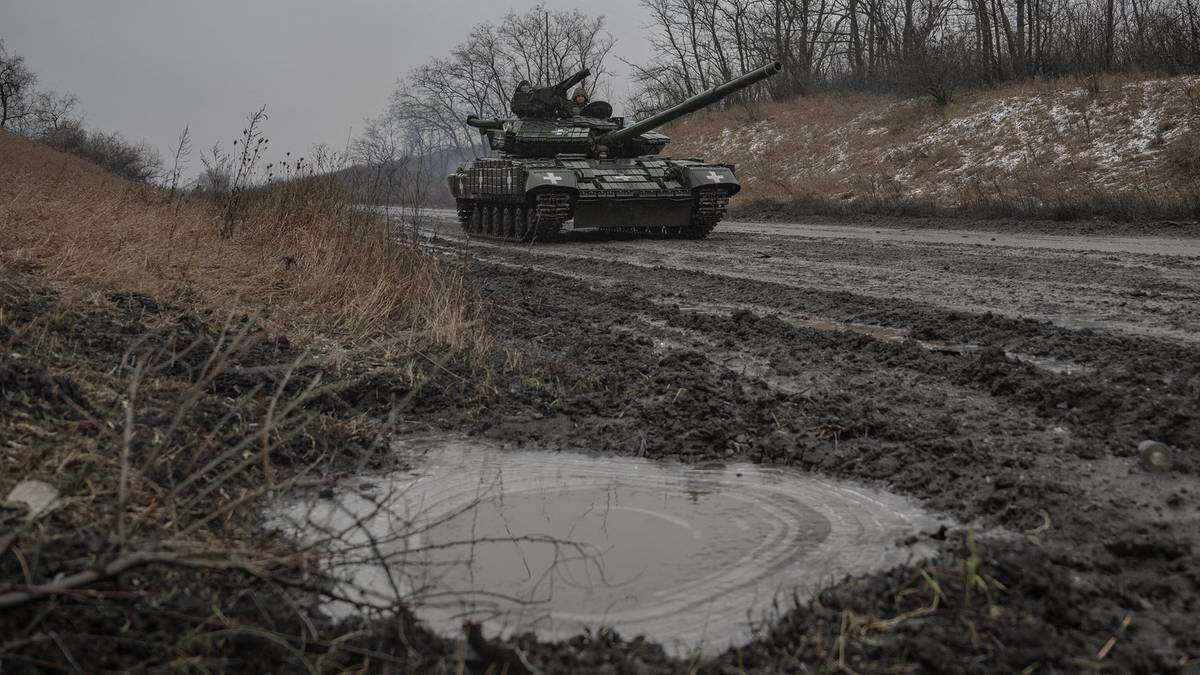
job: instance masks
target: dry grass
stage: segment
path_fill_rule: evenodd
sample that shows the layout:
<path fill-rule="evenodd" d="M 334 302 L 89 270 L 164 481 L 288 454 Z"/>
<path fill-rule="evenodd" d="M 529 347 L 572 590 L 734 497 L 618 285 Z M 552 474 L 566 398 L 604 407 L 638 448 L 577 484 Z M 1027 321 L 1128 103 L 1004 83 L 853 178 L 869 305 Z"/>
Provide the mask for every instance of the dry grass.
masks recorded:
<path fill-rule="evenodd" d="M 88 163 L 0 131 L 0 250 L 10 257 L 35 263 L 56 280 L 142 292 L 161 299 L 265 315 L 275 324 L 362 335 L 401 327 L 455 347 L 473 346 L 480 338 L 459 270 L 424 253 L 404 231 L 350 204 L 351 188 L 337 181 L 307 181 L 302 189 L 286 185 L 259 191 L 248 198 L 231 237 L 220 236 L 221 215 L 209 199 L 192 196 L 170 205 L 159 191 L 117 178 Z"/>

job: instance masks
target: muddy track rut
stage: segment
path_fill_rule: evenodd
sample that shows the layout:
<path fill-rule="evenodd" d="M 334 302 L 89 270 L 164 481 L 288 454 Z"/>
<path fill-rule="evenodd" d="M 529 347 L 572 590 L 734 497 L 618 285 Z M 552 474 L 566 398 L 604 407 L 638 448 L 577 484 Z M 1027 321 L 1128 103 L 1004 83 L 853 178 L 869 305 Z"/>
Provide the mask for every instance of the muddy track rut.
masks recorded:
<path fill-rule="evenodd" d="M 844 237 L 802 226 L 724 224 L 706 241 L 604 240 L 587 233 L 568 233 L 563 242 L 529 247 L 467 241 L 447 223 L 431 229 L 430 248 L 470 261 L 471 278 L 488 302 L 494 330 L 542 374 L 544 397 L 503 403 L 472 423 L 480 433 L 513 442 L 709 461 L 744 458 L 874 481 L 918 498 L 988 536 L 999 560 L 1014 557 L 1040 584 L 1061 574 L 1075 580 L 1067 599 L 1023 597 L 1043 615 L 993 627 L 1004 646 L 989 662 L 997 671 L 1033 666 L 1028 648 L 1051 635 L 1067 650 L 1097 650 L 1126 615 L 1139 626 L 1108 664 L 1126 671 L 1191 670 L 1200 654 L 1200 395 L 1200 240 L 1163 238 L 1061 237 L 981 232 L 923 231 L 849 229 Z M 780 666 L 779 653 L 806 644 L 793 627 L 776 631 L 747 649 L 767 668 Z M 1176 447 L 1172 470 L 1155 474 L 1142 465 L 1136 446 L 1148 438 Z M 1046 661 L 1052 669 L 1079 666 L 1064 654 Z M 1079 605 L 1069 621 L 1053 608 L 1062 602 Z M 874 658 L 859 665 L 869 671 L 890 661 Z M 946 644 L 955 638 L 934 631 L 925 637 Z M 979 661 L 944 661 L 947 671 Z"/>

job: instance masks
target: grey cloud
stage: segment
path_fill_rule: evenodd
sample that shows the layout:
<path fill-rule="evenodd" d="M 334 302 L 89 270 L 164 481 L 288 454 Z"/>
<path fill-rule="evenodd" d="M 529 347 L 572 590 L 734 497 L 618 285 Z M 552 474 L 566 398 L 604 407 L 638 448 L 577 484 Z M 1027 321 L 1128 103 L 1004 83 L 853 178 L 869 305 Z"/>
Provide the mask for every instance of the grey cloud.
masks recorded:
<path fill-rule="evenodd" d="M 496 21 L 509 9 L 522 10 L 537 4 L 532 0 L 502 4 L 462 0 L 399 1 L 371 0 L 207 0 L 0 0 L 0 34 L 11 50 L 23 54 L 40 77 L 42 87 L 70 91 L 79 96 L 89 126 L 118 131 L 132 140 L 145 139 L 166 152 L 184 125 L 190 125 L 196 149 L 220 139 L 225 145 L 237 137 L 247 112 L 266 103 L 270 119 L 267 127 L 275 152 L 303 152 L 319 141 L 339 148 L 367 116 L 381 111 L 396 79 L 413 66 L 444 53 L 480 21 Z M 604 14 L 618 43 L 616 54 L 636 62 L 645 59 L 647 49 L 640 34 L 645 15 L 634 0 L 607 2 L 549 2 L 550 6 Z M 613 58 L 609 68 L 617 75 L 612 94 L 619 99 L 626 93 L 624 65 Z"/>

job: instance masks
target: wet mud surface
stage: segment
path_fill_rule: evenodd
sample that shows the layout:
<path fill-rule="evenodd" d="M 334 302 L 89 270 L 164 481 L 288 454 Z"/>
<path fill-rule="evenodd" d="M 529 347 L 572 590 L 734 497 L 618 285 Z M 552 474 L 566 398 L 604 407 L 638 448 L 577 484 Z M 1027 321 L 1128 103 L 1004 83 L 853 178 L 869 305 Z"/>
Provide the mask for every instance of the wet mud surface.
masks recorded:
<path fill-rule="evenodd" d="M 984 587 L 961 578 L 969 527 L 950 534 L 929 574 L 961 591 L 961 617 L 924 616 L 932 590 L 913 568 L 837 585 L 816 603 L 791 614 L 770 634 L 721 663 L 768 673 L 788 659 L 875 672 L 905 667 L 927 672 L 1111 669 L 1115 672 L 1195 672 L 1200 648 L 1200 454 L 1200 263 L 1189 240 L 1173 255 L 1144 252 L 1150 241 L 1121 250 L 1091 250 L 1083 238 L 1061 247 L 817 237 L 723 226 L 706 242 L 597 241 L 584 232 L 564 242 L 531 248 L 464 241 L 445 223 L 430 246 L 450 256 L 466 256 L 497 332 L 537 367 L 541 395 L 520 392 L 466 422 L 479 434 L 518 446 L 581 447 L 694 462 L 741 460 L 798 467 L 827 475 L 874 481 L 983 530 L 997 526 L 1018 534 L 1012 541 L 981 540 L 998 585 Z M 1143 464 L 1137 445 L 1148 438 L 1173 446 L 1173 465 L 1165 472 Z M 915 619 L 882 629 L 866 620 L 899 615 Z"/>
<path fill-rule="evenodd" d="M 824 293 L 849 292 L 859 300 L 908 301 L 976 314 L 989 312 L 1009 317 L 1045 320 L 1066 328 L 1093 328 L 1186 341 L 1200 340 L 1200 239 L 1153 237 L 1036 236 L 1021 234 L 874 229 L 850 226 L 768 225 L 725 223 L 708 239 L 685 249 L 670 241 L 589 241 L 590 233 L 570 234 L 563 243 L 539 247 L 527 257 L 527 264 L 591 281 L 597 278 L 653 280 L 666 292 L 686 296 L 689 289 L 698 302 L 756 302 L 765 285 Z M 677 272 L 701 273 L 721 278 L 717 287 L 676 281 Z M 485 260 L 492 244 L 473 241 Z M 448 222 L 440 227 L 445 234 L 456 236 Z M 612 262 L 635 268 L 623 272 Z M 821 318 L 850 319 L 836 314 Z M 795 292 L 779 294 L 794 299 Z"/>
<path fill-rule="evenodd" d="M 1148 252 L 1149 242 L 1094 251 L 1083 238 L 1062 246 L 815 236 L 730 224 L 705 241 L 604 240 L 586 233 L 535 248 L 465 241 L 445 222 L 428 247 L 462 269 L 483 303 L 494 350 L 486 365 L 432 354 L 399 363 L 393 353 L 353 352 L 309 366 L 306 375 L 340 383 L 308 404 L 317 432 L 293 438 L 278 472 L 311 471 L 321 480 L 400 467 L 379 447 L 377 434 L 467 433 L 510 452 L 576 449 L 711 468 L 745 463 L 861 483 L 908 498 L 963 525 L 915 532 L 900 545 L 933 549 L 935 558 L 835 582 L 797 605 L 785 602 L 747 645 L 698 661 L 674 658 L 655 641 L 604 629 L 554 642 L 530 633 L 499 640 L 491 630 L 451 641 L 424 630 L 407 610 L 384 620 L 337 619 L 292 586 L 318 569 L 303 560 L 264 580 L 245 573 L 149 568 L 74 594 L 0 613 L 0 650 L 17 673 L 51 669 L 160 670 L 181 662 L 216 671 L 277 672 L 364 667 L 379 672 L 775 673 L 780 672 L 1092 672 L 1197 673 L 1200 665 L 1200 280 L 1190 242 L 1173 255 Z M 68 495 L 101 495 L 115 509 L 115 478 L 95 479 L 95 465 L 112 466 L 122 426 L 93 423 L 120 412 L 130 352 L 150 334 L 198 350 L 141 393 L 139 452 L 148 452 L 221 335 L 221 319 L 181 309 L 166 300 L 116 294 L 68 304 L 32 270 L 0 269 L 0 395 L 4 450 L 20 466 L 37 466 Z M 184 427 L 200 439 L 224 419 L 237 420 L 230 442 L 266 411 L 296 349 L 283 337 L 255 328 L 255 346 L 235 361 L 239 370 L 209 386 Z M 3 559 L 5 584 L 44 583 L 109 559 L 112 513 L 81 529 L 72 499 L 43 523 L 48 536 Z M 225 508 L 238 516 L 212 529 L 249 549 L 284 543 L 255 529 L 258 511 L 232 507 L 264 479 L 251 471 L 229 492 L 205 491 L 190 508 L 194 519 Z M 1172 446 L 1171 466 L 1146 465 L 1137 446 L 1148 439 Z M 143 525 L 148 540 L 171 541 L 178 526 L 152 518 Z M 169 466 L 150 478 L 170 486 L 180 479 Z M 83 433 L 82 453 L 66 441 Z"/>

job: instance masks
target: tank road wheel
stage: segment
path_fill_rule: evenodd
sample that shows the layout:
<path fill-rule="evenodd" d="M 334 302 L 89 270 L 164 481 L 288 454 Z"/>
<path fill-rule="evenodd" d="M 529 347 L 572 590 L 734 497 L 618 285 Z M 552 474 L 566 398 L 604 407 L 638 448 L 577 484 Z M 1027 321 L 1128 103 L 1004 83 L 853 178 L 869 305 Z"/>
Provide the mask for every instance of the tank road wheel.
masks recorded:
<path fill-rule="evenodd" d="M 514 210 L 514 239 L 518 241 L 522 241 L 526 240 L 529 231 L 528 210 L 522 206 L 517 206 Z"/>
<path fill-rule="evenodd" d="M 474 211 L 473 205 L 468 201 L 459 199 L 457 202 L 457 211 L 459 223 L 464 232 L 471 233 L 471 227 L 472 215 Z"/>
<path fill-rule="evenodd" d="M 514 215 L 514 207 L 510 206 L 502 206 L 503 218 L 502 234 L 505 238 L 514 239 L 515 230 Z"/>
<path fill-rule="evenodd" d="M 482 232 L 483 222 L 483 214 L 484 208 L 480 205 L 475 205 L 471 212 L 470 219 L 470 227 L 469 231 L 474 234 L 478 234 Z"/>
<path fill-rule="evenodd" d="M 725 214 L 730 194 L 718 187 L 697 188 L 691 216 L 691 225 L 680 229 L 680 237 L 687 239 L 705 239 Z"/>

